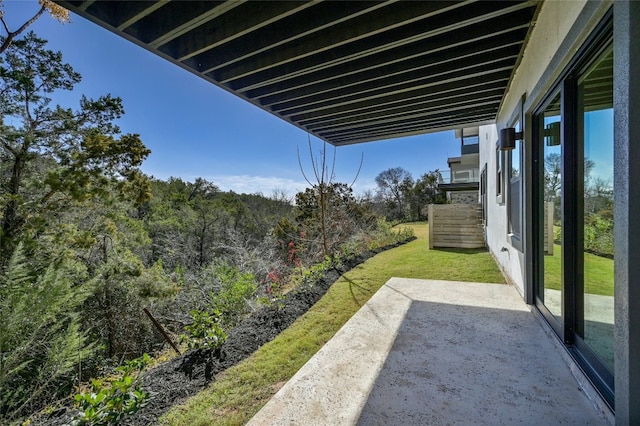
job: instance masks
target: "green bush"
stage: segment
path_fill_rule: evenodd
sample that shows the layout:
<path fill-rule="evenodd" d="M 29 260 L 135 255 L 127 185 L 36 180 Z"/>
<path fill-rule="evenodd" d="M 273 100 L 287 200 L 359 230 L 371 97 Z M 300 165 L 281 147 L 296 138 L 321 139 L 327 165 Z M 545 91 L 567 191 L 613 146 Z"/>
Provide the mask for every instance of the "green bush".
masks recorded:
<path fill-rule="evenodd" d="M 303 274 L 303 282 L 308 284 L 312 284 L 316 281 L 324 276 L 324 272 L 337 265 L 335 260 L 329 257 L 325 257 L 323 262 L 314 265 L 307 269 Z"/>
<path fill-rule="evenodd" d="M 148 403 L 148 395 L 142 391 L 141 386 L 136 380 L 137 375 L 152 359 L 145 353 L 142 358 L 129 361 L 124 365 L 116 369 L 117 376 L 109 379 L 91 380 L 91 391 L 76 394 L 74 398 L 79 407 L 79 414 L 75 416 L 71 424 L 75 426 L 86 425 L 114 425 L 119 423 L 123 418 L 136 412 Z"/>
<path fill-rule="evenodd" d="M 186 342 L 190 348 L 216 349 L 223 344 L 227 336 L 225 330 L 229 329 L 236 325 L 244 316 L 247 311 L 248 301 L 253 300 L 258 287 L 254 276 L 250 273 L 242 273 L 239 269 L 224 262 L 214 262 L 207 267 L 201 278 L 201 285 L 205 288 L 206 300 L 199 309 L 192 309 L 190 312 L 192 323 L 184 328 L 186 333 L 182 335 L 181 341 Z"/>
<path fill-rule="evenodd" d="M 231 327 L 237 324 L 246 311 L 248 300 L 252 299 L 256 292 L 258 287 L 255 277 L 250 273 L 242 273 L 235 267 L 229 266 L 225 264 L 221 264 L 215 268 L 215 272 L 220 282 L 220 290 L 210 292 L 210 312 L 220 312 L 222 324 L 226 327 Z"/>
<path fill-rule="evenodd" d="M 187 334 L 181 335 L 181 342 L 187 342 L 189 349 L 205 349 L 214 350 L 221 346 L 227 339 L 227 335 L 221 325 L 221 313 L 217 310 L 210 314 L 205 311 L 192 310 L 191 315 L 193 320 L 192 324 L 185 326 Z"/>
<path fill-rule="evenodd" d="M 612 257 L 614 253 L 613 228 L 613 220 L 594 214 L 589 217 L 585 222 L 584 235 L 584 244 L 585 250 L 593 253 L 597 255 Z"/>

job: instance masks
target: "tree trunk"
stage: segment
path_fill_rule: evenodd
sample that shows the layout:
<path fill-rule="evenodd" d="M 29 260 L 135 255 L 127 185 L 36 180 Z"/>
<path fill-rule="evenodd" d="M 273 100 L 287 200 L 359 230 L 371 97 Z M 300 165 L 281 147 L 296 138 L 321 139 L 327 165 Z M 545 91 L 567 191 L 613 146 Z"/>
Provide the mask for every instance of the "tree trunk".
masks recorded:
<path fill-rule="evenodd" d="M 108 338 L 107 347 L 107 354 L 109 358 L 113 357 L 115 353 L 116 340 L 115 331 L 116 325 L 113 310 L 113 303 L 109 283 L 110 280 L 108 275 L 104 277 L 105 312 L 107 323 Z M 103 262 L 106 264 L 108 260 L 107 245 L 107 236 L 105 236 L 103 240 Z"/>
<path fill-rule="evenodd" d="M 329 250 L 327 238 L 326 214 L 325 187 L 322 183 L 319 187 L 320 206 L 321 222 L 321 229 L 323 244 L 323 253 L 324 257 L 329 256 Z"/>

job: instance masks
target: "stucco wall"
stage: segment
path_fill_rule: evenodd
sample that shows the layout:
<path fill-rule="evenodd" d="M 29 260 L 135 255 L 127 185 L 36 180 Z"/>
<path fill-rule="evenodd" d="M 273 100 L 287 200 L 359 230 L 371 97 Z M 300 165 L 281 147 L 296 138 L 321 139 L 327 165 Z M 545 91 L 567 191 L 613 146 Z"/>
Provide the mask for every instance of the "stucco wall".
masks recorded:
<path fill-rule="evenodd" d="M 480 168 L 483 168 L 486 162 L 487 176 L 487 197 L 486 244 L 506 276 L 507 280 L 516 285 L 520 292 L 524 294 L 524 255 L 511 245 L 511 240 L 508 235 L 507 210 L 505 194 L 498 198 L 496 192 L 497 180 L 496 175 L 497 167 L 496 144 L 498 140 L 498 133 L 496 125 L 480 126 Z"/>

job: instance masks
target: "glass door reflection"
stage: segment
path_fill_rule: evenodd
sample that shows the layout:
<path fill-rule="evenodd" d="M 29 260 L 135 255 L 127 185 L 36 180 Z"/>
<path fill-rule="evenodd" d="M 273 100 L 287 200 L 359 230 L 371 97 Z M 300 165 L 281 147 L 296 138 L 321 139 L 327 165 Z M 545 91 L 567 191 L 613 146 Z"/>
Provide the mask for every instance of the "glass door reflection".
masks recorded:
<path fill-rule="evenodd" d="M 577 296 L 582 298 L 583 314 L 578 310 L 577 333 L 611 372 L 613 371 L 614 285 L 613 199 L 614 195 L 613 154 L 613 56 L 612 47 L 608 47 L 582 74 L 578 80 L 578 96 L 579 144 L 583 146 L 582 195 L 578 197 L 582 203 L 583 221 L 581 254 L 583 266 L 583 291 Z"/>
<path fill-rule="evenodd" d="M 557 93 L 552 99 L 543 112 L 540 122 L 542 127 L 541 132 L 543 136 L 543 203 L 544 219 L 541 228 L 543 235 L 543 285 L 539 288 L 543 291 L 538 296 L 560 325 L 562 321 L 562 191 L 562 137 L 561 94 Z"/>

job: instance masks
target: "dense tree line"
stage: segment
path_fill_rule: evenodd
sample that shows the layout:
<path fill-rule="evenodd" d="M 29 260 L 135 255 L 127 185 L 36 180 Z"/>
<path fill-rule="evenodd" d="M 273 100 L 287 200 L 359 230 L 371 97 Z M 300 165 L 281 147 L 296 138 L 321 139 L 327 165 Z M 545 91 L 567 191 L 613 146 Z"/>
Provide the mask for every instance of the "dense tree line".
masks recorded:
<path fill-rule="evenodd" d="M 427 219 L 427 205 L 432 204 L 441 204 L 446 202 L 445 194 L 438 189 L 438 183 L 442 179 L 438 170 L 425 173 L 415 180 L 408 171 L 400 167 L 394 167 L 379 173 L 376 178 L 377 189 L 375 194 L 368 194 L 367 199 L 376 206 L 378 212 L 391 221 L 419 221 Z"/>
<path fill-rule="evenodd" d="M 614 254 L 613 231 L 613 200 L 614 196 L 612 182 L 593 174 L 596 164 L 592 159 L 585 158 L 583 168 L 584 182 L 583 180 L 584 202 L 583 210 L 584 226 L 583 242 L 585 251 L 598 255 L 612 258 Z M 549 153 L 544 160 L 544 201 L 553 203 L 553 223 L 557 226 L 554 237 L 555 243 L 560 243 L 562 239 L 561 219 L 562 215 L 562 159 L 560 153 Z"/>

